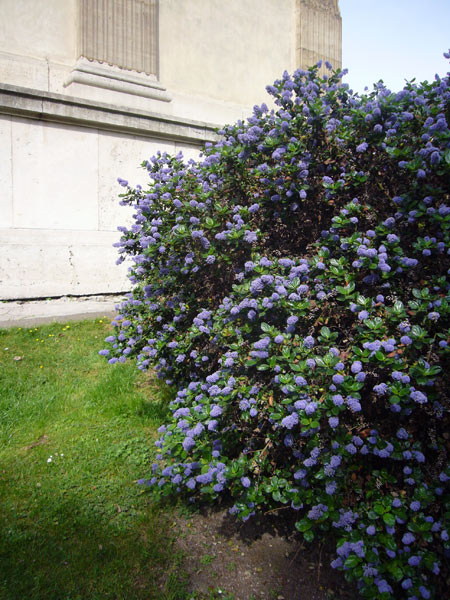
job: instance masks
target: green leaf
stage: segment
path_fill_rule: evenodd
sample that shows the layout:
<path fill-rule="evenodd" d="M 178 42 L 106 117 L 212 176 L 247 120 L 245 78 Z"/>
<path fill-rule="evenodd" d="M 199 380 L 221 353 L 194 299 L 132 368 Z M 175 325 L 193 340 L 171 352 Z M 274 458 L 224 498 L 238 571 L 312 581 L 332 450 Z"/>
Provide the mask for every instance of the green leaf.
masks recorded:
<path fill-rule="evenodd" d="M 355 282 L 351 281 L 345 288 L 349 294 L 353 292 L 355 288 Z"/>
<path fill-rule="evenodd" d="M 261 324 L 261 330 L 264 332 L 269 332 L 271 329 L 270 325 L 264 322 L 262 323 Z"/>
<path fill-rule="evenodd" d="M 377 502 L 376 504 L 375 502 L 374 508 L 375 512 L 379 515 L 383 515 L 386 511 L 384 505 L 379 502 Z"/>
<path fill-rule="evenodd" d="M 426 335 L 426 331 L 424 329 L 417 325 L 413 325 L 411 329 L 411 333 L 416 337 L 421 337 L 425 335 Z"/>
<path fill-rule="evenodd" d="M 296 529 L 300 532 L 304 532 L 309 530 L 312 526 L 312 523 L 309 521 L 305 519 L 302 520 L 295 523 L 295 525 Z"/>
<path fill-rule="evenodd" d="M 399 566 L 399 565 L 394 562 L 392 562 L 387 564 L 387 568 L 392 574 L 397 581 L 401 580 L 403 577 L 403 571 Z"/>
<path fill-rule="evenodd" d="M 304 532 L 303 536 L 306 541 L 309 542 L 313 541 L 313 540 L 315 536 L 313 531 L 309 530 Z"/>
<path fill-rule="evenodd" d="M 399 396 L 393 395 L 389 398 L 389 402 L 394 405 L 400 403 L 401 399 Z"/>
<path fill-rule="evenodd" d="M 291 384 L 287 384 L 285 387 L 287 391 L 291 392 L 295 392 L 297 389 L 295 385 Z"/>
<path fill-rule="evenodd" d="M 393 537 L 388 535 L 382 534 L 378 536 L 378 537 L 380 541 L 388 550 L 394 551 L 398 548 Z"/>
<path fill-rule="evenodd" d="M 391 513 L 386 513 L 384 514 L 383 515 L 383 519 L 387 526 L 393 527 L 395 524 L 395 518 L 393 514 Z"/>
<path fill-rule="evenodd" d="M 360 562 L 360 558 L 357 556 L 353 554 L 346 559 L 346 560 L 344 564 L 346 567 L 351 568 L 355 568 Z"/>
<path fill-rule="evenodd" d="M 304 366 L 295 364 L 291 364 L 290 366 L 291 370 L 295 371 L 296 372 L 303 372 L 305 370 Z"/>
<path fill-rule="evenodd" d="M 284 416 L 280 413 L 276 412 L 270 414 L 270 418 L 272 418 L 274 420 L 281 420 L 283 417 Z"/>
<path fill-rule="evenodd" d="M 404 306 L 402 302 L 400 301 L 396 301 L 394 304 L 393 308 L 394 312 L 400 313 L 404 311 Z"/>
<path fill-rule="evenodd" d="M 330 329 L 329 328 L 324 326 L 325 327 L 322 327 L 320 331 L 320 335 L 324 338 L 327 339 L 330 337 L 331 333 Z"/>

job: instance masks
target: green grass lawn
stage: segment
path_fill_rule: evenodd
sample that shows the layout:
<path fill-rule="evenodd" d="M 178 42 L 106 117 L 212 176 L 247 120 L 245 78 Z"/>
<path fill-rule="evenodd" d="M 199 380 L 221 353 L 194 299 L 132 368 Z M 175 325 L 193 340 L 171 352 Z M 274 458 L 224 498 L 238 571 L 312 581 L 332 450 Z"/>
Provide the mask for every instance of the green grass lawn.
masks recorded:
<path fill-rule="evenodd" d="M 138 372 L 133 363 L 110 366 L 98 353 L 109 330 L 107 319 L 66 325 L 54 324 L 31 329 L 0 329 L 0 599 L 76 600 L 137 599 L 180 600 L 186 596 L 184 577 L 179 568 L 179 558 L 173 550 L 170 509 L 162 511 L 136 483 L 137 479 L 146 475 L 154 454 L 155 433 L 167 409 L 167 394 L 155 380 Z"/>

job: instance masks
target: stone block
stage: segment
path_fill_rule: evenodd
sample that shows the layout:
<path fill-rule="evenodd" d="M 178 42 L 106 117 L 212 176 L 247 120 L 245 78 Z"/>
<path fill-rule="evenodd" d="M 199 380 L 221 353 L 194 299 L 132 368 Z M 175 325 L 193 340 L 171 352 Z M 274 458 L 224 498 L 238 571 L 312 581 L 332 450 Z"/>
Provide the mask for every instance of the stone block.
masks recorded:
<path fill-rule="evenodd" d="M 122 292 L 129 289 L 129 283 L 126 275 L 128 267 L 124 264 L 117 266 L 115 262 L 118 256 L 117 250 L 111 245 L 121 237 L 119 233 L 104 232 L 56 231 L 45 229 L 40 230 L 20 229 L 0 230 L 0 299 L 45 298 L 69 294 L 78 295 Z"/>
<path fill-rule="evenodd" d="M 134 187 L 138 184 L 145 188 L 149 179 L 146 170 L 140 166 L 144 160 L 147 160 L 159 150 L 173 154 L 176 146 L 172 143 L 135 136 L 103 132 L 99 132 L 99 230 L 117 231 L 117 225 L 129 225 L 134 210 L 129 207 L 119 206 L 119 196 L 124 190 L 117 182 L 118 177 L 126 180 Z"/>
<path fill-rule="evenodd" d="M 11 142 L 11 117 L 5 116 L 0 116 L 0 154 L 1 158 L 0 163 L 0 228 L 13 227 L 13 202 L 12 179 L 12 165 Z"/>
<path fill-rule="evenodd" d="M 204 0 L 164 0 L 159 8 L 160 79 L 170 91 L 212 99 L 222 103 L 233 103 L 248 106 L 264 101 L 265 86 L 282 75 L 284 69 L 292 70 L 293 65 L 292 44 L 294 37 L 293 5 L 291 0 L 226 0 Z"/>
<path fill-rule="evenodd" d="M 24 228 L 96 230 L 98 226 L 98 130 L 59 124 L 53 124 L 25 119 L 12 119 L 12 130 L 14 199 L 14 227 Z"/>
<path fill-rule="evenodd" d="M 21 56 L 6 52 L 0 51 L 0 63 L 1 83 L 6 84 L 20 86 L 25 86 L 40 90 L 48 90 L 48 63 L 44 59 L 40 59 L 27 56 Z"/>
<path fill-rule="evenodd" d="M 77 37 L 76 29 L 77 17 L 77 0 L 1 0 L 2 18 L 0 22 L 0 50 L 20 55 L 44 59 L 49 58 L 75 60 Z"/>
<path fill-rule="evenodd" d="M 186 162 L 191 159 L 198 160 L 200 155 L 201 149 L 190 146 L 186 144 L 176 143 L 175 148 L 175 152 L 176 154 L 181 151 Z"/>

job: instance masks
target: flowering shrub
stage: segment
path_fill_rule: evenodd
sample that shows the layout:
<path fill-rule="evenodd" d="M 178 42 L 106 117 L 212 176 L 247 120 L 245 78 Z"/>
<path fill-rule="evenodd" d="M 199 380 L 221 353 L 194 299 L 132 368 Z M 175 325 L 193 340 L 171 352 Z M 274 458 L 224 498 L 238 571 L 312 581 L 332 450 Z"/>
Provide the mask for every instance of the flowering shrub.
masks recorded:
<path fill-rule="evenodd" d="M 133 259 L 130 277 L 135 287 L 121 307 L 105 354 L 111 363 L 135 356 L 140 369 L 152 367 L 176 389 L 170 421 L 160 429 L 158 460 L 149 479 L 142 480 L 163 495 L 176 493 L 213 500 L 225 493 L 235 498 L 231 512 L 246 520 L 258 511 L 288 506 L 299 515 L 295 526 L 308 542 L 323 535 L 336 539 L 336 557 L 331 564 L 357 583 L 365 598 L 443 598 L 449 542 L 450 493 L 448 372 L 450 176 L 450 77 L 419 85 L 409 83 L 400 93 L 392 93 L 379 82 L 367 96 L 354 95 L 343 82 L 340 70 L 320 78 L 317 67 L 287 75 L 267 88 L 278 109 L 257 106 L 248 121 L 223 128 L 221 141 L 207 147 L 199 163 L 161 153 L 144 164 L 150 176 L 149 189 L 133 188 L 123 181 L 122 203 L 135 207 L 134 224 L 123 232 L 118 252 Z"/>

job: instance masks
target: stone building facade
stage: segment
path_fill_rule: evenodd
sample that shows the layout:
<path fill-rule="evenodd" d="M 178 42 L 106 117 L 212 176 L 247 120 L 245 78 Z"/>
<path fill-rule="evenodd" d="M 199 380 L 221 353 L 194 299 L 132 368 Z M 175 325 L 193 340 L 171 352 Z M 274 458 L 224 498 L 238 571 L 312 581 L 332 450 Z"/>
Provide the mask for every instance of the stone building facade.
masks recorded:
<path fill-rule="evenodd" d="M 0 43 L 0 285 L 0 300 L 114 293 L 127 290 L 126 267 L 115 267 L 116 254 L 111 244 L 119 239 L 116 227 L 127 220 L 126 209 L 118 207 L 117 176 L 144 185 L 147 177 L 139 165 L 158 150 L 174 153 L 182 150 L 187 157 L 197 156 L 203 142 L 216 139 L 215 128 L 250 115 L 252 105 L 266 100 L 265 87 L 284 72 L 311 65 L 321 58 L 341 66 L 341 19 L 337 0 L 148 0 L 1 0 Z"/>

